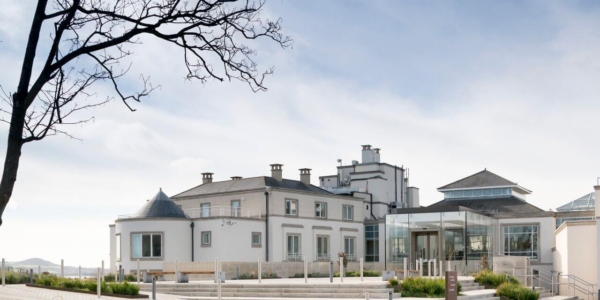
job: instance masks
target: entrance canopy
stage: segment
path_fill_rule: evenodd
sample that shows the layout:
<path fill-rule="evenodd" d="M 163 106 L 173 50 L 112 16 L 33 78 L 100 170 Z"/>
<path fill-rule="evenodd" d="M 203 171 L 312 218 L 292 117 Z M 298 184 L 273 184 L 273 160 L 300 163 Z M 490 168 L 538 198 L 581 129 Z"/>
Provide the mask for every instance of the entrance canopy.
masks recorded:
<path fill-rule="evenodd" d="M 494 237 L 498 224 L 496 219 L 462 206 L 446 206 L 435 208 L 419 208 L 399 209 L 393 214 L 386 216 L 387 259 L 388 269 L 403 269 L 403 260 L 407 259 L 408 269 L 416 270 L 420 260 L 427 261 L 434 261 L 438 264 L 443 263 L 445 267 L 450 260 L 452 268 L 456 268 L 461 273 L 469 273 L 476 270 L 483 256 L 487 255 L 488 262 L 491 266 L 493 253 Z"/>

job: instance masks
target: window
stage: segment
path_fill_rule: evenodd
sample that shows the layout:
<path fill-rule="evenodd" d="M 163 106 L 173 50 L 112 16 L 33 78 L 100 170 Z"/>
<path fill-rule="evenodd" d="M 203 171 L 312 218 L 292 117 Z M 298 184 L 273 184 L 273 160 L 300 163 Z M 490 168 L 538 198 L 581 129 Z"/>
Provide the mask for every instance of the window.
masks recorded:
<path fill-rule="evenodd" d="M 343 220 L 353 220 L 353 206 L 347 205 L 343 205 Z"/>
<path fill-rule="evenodd" d="M 122 235 L 118 234 L 116 236 L 116 260 L 119 261 L 121 260 L 121 236 Z"/>
<path fill-rule="evenodd" d="M 297 216 L 298 212 L 297 205 L 297 200 L 286 199 L 285 206 L 285 214 L 288 215 Z"/>
<path fill-rule="evenodd" d="M 315 205 L 315 216 L 318 218 L 326 218 L 327 216 L 327 204 L 325 203 L 321 203 L 317 202 Z"/>
<path fill-rule="evenodd" d="M 257 232 L 252 232 L 251 238 L 251 242 L 253 247 L 260 247 L 261 245 L 261 233 Z"/>
<path fill-rule="evenodd" d="M 162 257 L 162 234 L 158 233 L 150 233 L 146 234 L 132 234 L 132 258 L 158 258 Z"/>
<path fill-rule="evenodd" d="M 351 237 L 345 237 L 344 240 L 344 252 L 348 260 L 356 260 L 355 247 L 355 238 Z"/>
<path fill-rule="evenodd" d="M 205 232 L 201 232 L 201 245 L 204 246 L 210 246 L 211 244 L 211 232 L 209 231 L 203 231 Z"/>
<path fill-rule="evenodd" d="M 301 256 L 300 247 L 300 235 L 288 235 L 287 238 L 287 260 L 300 260 Z"/>
<path fill-rule="evenodd" d="M 239 217 L 241 214 L 240 200 L 232 200 L 231 203 L 231 216 L 234 217 Z"/>
<path fill-rule="evenodd" d="M 317 255 L 316 260 L 319 261 L 328 261 L 330 260 L 329 247 L 329 237 L 327 236 L 317 236 Z"/>
<path fill-rule="evenodd" d="M 202 218 L 206 218 L 210 217 L 210 203 L 203 203 L 205 204 L 201 204 L 201 216 Z"/>
<path fill-rule="evenodd" d="M 374 225 L 365 225 L 365 242 L 366 250 L 365 261 L 370 262 L 379 262 L 379 228 L 378 223 Z"/>
<path fill-rule="evenodd" d="M 503 227 L 504 250 L 504 254 L 510 256 L 525 256 L 535 260 L 539 259 L 538 248 L 539 225 L 512 225 Z"/>
<path fill-rule="evenodd" d="M 445 250 L 446 260 L 463 260 L 464 254 L 463 232 L 463 228 L 457 229 L 449 229 L 451 228 L 445 230 L 445 238 L 446 248 Z"/>

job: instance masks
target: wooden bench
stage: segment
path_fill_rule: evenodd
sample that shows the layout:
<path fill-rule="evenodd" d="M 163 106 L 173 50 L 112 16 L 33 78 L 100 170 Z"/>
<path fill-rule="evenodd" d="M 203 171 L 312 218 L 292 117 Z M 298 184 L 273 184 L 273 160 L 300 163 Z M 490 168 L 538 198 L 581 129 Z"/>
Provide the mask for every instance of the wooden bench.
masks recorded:
<path fill-rule="evenodd" d="M 148 272 L 144 272 L 144 283 L 152 283 L 152 278 L 155 276 L 157 276 L 157 281 L 165 281 L 164 275 L 171 274 L 175 274 L 175 272 L 169 271 L 146 271 Z"/>
<path fill-rule="evenodd" d="M 178 271 L 176 277 L 177 283 L 188 283 L 189 281 L 189 277 L 188 275 L 200 274 L 201 275 L 214 275 L 215 273 L 215 271 Z"/>

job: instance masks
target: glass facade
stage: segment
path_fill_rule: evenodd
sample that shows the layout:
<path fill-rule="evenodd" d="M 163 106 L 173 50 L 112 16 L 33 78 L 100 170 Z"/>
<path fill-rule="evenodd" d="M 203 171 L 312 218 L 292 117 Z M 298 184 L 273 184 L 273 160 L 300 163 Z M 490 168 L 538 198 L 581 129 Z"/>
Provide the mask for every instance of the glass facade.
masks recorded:
<path fill-rule="evenodd" d="M 462 275 L 476 270 L 482 255 L 487 254 L 489 263 L 491 264 L 493 249 L 494 233 L 497 226 L 497 220 L 480 214 L 468 211 L 450 211 L 446 212 L 431 212 L 396 214 L 386 216 L 386 228 L 388 269 L 403 270 L 403 262 L 406 257 L 409 270 L 416 270 L 416 265 L 420 258 L 424 261 L 434 260 L 438 263 L 450 261 Z"/>

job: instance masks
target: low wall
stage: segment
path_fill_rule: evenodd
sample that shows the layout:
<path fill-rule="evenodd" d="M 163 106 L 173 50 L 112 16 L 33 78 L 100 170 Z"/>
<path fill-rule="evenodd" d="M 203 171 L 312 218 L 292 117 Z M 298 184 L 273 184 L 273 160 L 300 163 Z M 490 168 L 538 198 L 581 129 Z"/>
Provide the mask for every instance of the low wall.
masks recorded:
<path fill-rule="evenodd" d="M 529 286 L 531 285 L 530 280 L 528 276 L 528 270 L 530 266 L 529 258 L 525 257 L 511 256 L 495 256 L 493 259 L 493 269 L 495 273 L 500 273 L 513 275 L 523 284 Z"/>
<path fill-rule="evenodd" d="M 296 274 L 304 274 L 304 262 L 261 262 L 262 273 L 276 273 L 278 277 L 287 278 L 292 277 Z M 236 274 L 238 271 L 240 275 L 247 274 L 258 275 L 258 262 L 220 262 L 221 271 L 225 273 L 226 279 L 236 278 Z M 208 262 L 178 262 L 177 271 L 210 271 L 214 270 L 214 261 Z M 330 262 L 307 262 L 308 273 L 322 273 L 329 274 Z M 384 263 L 363 263 L 364 270 L 374 270 L 379 272 L 383 271 Z M 190 280 L 210 280 L 214 278 L 213 275 L 190 275 Z M 174 269 L 175 262 L 163 262 L 163 270 L 168 272 L 176 270 Z M 349 262 L 346 271 L 359 271 L 359 262 Z M 334 272 L 339 272 L 339 264 L 334 262 Z M 165 280 L 174 280 L 174 276 L 168 274 Z"/>

